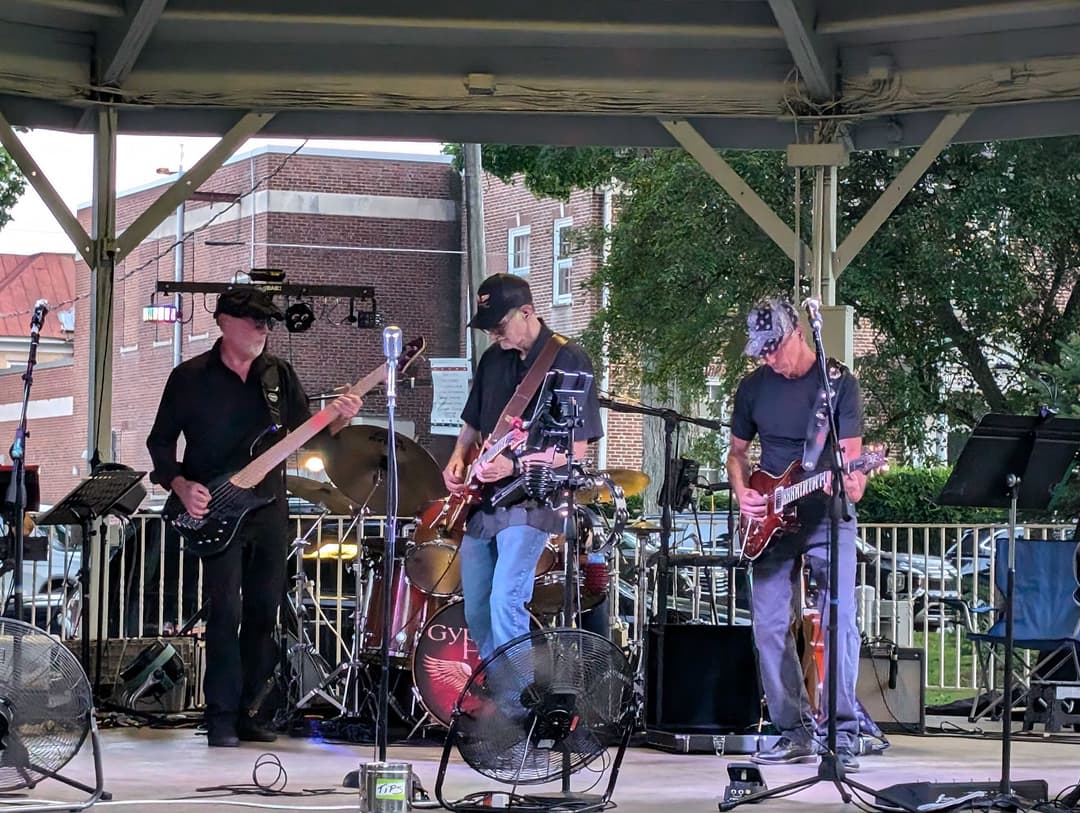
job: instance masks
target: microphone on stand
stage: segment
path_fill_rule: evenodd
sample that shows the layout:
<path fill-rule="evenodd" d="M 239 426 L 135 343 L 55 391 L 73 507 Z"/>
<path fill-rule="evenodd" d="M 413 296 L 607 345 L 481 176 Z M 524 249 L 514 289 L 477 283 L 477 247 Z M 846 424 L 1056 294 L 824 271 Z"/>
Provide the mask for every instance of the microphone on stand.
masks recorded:
<path fill-rule="evenodd" d="M 45 317 L 49 311 L 48 301 L 44 299 L 39 299 L 35 304 L 34 310 L 31 321 L 30 331 L 32 337 L 38 336 L 43 325 Z"/>
<path fill-rule="evenodd" d="M 387 361 L 387 373 L 386 394 L 387 400 L 396 398 L 397 361 L 402 351 L 402 331 L 397 325 L 391 325 L 384 328 L 382 336 L 383 344 L 383 351 Z"/>
<path fill-rule="evenodd" d="M 823 324 L 822 317 L 820 311 L 820 301 L 814 298 L 808 298 L 803 301 L 802 305 L 806 311 L 811 328 L 816 331 L 820 331 Z"/>

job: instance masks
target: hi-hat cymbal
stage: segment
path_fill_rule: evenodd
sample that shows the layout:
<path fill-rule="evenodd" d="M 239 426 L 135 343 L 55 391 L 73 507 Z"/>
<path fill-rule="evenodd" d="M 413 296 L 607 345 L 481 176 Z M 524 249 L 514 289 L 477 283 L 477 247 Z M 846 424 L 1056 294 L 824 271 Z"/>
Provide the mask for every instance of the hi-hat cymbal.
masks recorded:
<path fill-rule="evenodd" d="M 625 530 L 633 532 L 638 534 L 643 533 L 661 533 L 663 528 L 643 519 L 641 519 L 625 525 Z"/>
<path fill-rule="evenodd" d="M 353 506 L 347 497 L 337 488 L 331 484 L 296 475 L 286 475 L 286 486 L 289 493 L 313 504 L 321 504 L 333 514 L 349 515 L 353 514 Z"/>
<path fill-rule="evenodd" d="M 361 425 L 344 427 L 332 440 L 326 462 L 326 471 L 336 486 L 357 506 L 366 506 L 374 515 L 386 515 L 387 443 L 387 429 L 380 427 Z M 399 478 L 398 516 L 413 516 L 426 504 L 445 495 L 446 490 L 439 466 L 428 452 L 414 441 L 399 433 L 394 437 Z"/>
<path fill-rule="evenodd" d="M 606 478 L 623 488 L 624 496 L 633 496 L 643 493 L 650 481 L 649 476 L 643 472 L 631 469 L 615 468 L 600 473 L 599 478 Z M 593 489 L 586 489 L 578 493 L 578 501 L 582 503 L 609 503 L 613 501 L 610 491 L 604 487 Z"/>

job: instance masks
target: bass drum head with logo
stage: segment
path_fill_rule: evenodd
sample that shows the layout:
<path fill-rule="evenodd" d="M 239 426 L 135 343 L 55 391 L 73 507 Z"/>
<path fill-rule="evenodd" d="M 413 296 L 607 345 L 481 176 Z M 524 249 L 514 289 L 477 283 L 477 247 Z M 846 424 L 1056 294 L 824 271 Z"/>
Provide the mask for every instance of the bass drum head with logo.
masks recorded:
<path fill-rule="evenodd" d="M 463 601 L 456 601 L 441 608 L 429 619 L 418 640 L 413 654 L 412 673 L 415 688 L 421 705 L 437 720 L 449 728 L 453 709 L 473 671 L 481 662 L 478 650 L 467 630 Z M 532 630 L 541 626 L 536 617 L 532 616 Z"/>

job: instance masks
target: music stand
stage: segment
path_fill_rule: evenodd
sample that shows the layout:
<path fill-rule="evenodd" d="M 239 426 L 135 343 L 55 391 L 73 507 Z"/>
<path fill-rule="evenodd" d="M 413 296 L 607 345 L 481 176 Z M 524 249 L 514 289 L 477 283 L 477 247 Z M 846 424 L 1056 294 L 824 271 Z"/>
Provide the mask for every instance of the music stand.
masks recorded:
<path fill-rule="evenodd" d="M 82 530 L 82 560 L 80 570 L 80 585 L 82 593 L 80 621 L 81 629 L 81 661 L 88 678 L 90 674 L 90 635 L 88 614 L 87 610 L 90 597 L 90 569 L 92 553 L 91 539 L 93 520 L 106 516 L 122 503 L 127 504 L 125 498 L 133 494 L 146 472 L 120 468 L 98 471 L 84 480 L 49 511 L 37 519 L 38 526 L 59 525 L 79 525 Z M 101 659 L 99 650 L 98 665 L 93 690 L 96 697 L 100 688 L 100 667 Z M 100 567 L 105 567 L 104 557 Z"/>
<path fill-rule="evenodd" d="M 1008 553 L 1005 604 L 1005 641 L 1002 731 L 1001 776 L 994 805 L 1024 806 L 1024 802 L 1011 789 L 1011 724 L 1013 677 L 1016 513 L 1018 509 L 1046 509 L 1057 486 L 1067 474 L 1080 448 L 1080 419 L 1039 416 L 1023 416 L 992 413 L 984 416 L 974 429 L 937 500 L 940 505 L 1008 508 Z M 956 783 L 950 783 L 950 795 L 957 795 Z"/>

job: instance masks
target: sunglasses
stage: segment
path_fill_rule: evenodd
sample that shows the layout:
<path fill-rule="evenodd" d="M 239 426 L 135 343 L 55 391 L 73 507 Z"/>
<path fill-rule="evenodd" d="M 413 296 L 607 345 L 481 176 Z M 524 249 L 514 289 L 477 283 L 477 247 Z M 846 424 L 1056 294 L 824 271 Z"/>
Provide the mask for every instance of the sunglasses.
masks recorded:
<path fill-rule="evenodd" d="M 502 319 L 498 324 L 491 328 L 482 330 L 485 334 L 492 337 L 496 337 L 505 335 L 505 331 L 511 320 L 519 311 L 516 307 Z"/>

